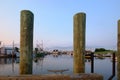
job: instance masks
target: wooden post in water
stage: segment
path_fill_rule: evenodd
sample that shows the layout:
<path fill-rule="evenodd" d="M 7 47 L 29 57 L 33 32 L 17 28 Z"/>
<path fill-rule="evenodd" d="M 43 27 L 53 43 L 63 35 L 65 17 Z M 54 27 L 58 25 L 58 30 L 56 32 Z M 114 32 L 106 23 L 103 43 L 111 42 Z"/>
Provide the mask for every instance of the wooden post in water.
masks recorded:
<path fill-rule="evenodd" d="M 78 14 L 74 15 L 74 32 L 73 30 L 74 34 L 74 41 L 73 39 L 74 43 L 74 52 L 73 50 L 74 55 L 73 53 L 74 59 L 74 66 L 72 67 L 74 67 L 73 71 L 75 72 L 73 73 L 84 73 L 85 71 L 85 64 L 84 59 L 85 45 L 85 34 L 86 20 L 86 14 L 84 13 L 76 13 Z"/>
<path fill-rule="evenodd" d="M 117 80 L 120 80 L 120 20 L 118 20 L 118 33 L 117 37 L 118 35 L 117 48 Z"/>
<path fill-rule="evenodd" d="M 115 52 L 113 52 L 112 57 L 112 74 L 108 79 L 108 80 L 112 80 L 114 78 L 115 74 Z"/>
<path fill-rule="evenodd" d="M 94 53 L 92 51 L 91 56 L 91 73 L 94 73 Z"/>
<path fill-rule="evenodd" d="M 25 10 L 21 11 L 21 18 L 20 22 L 21 20 L 20 27 L 20 74 L 32 74 L 32 60 L 33 46 L 33 26 L 34 16 L 32 12 L 28 10 Z"/>

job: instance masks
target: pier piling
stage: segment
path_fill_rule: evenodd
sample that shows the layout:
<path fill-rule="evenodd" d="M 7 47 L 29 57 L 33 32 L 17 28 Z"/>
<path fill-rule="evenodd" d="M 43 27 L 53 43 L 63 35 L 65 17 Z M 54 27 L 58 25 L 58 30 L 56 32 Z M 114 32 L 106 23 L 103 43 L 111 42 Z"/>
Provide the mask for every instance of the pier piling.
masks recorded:
<path fill-rule="evenodd" d="M 118 33 L 117 37 L 118 35 L 117 48 L 117 77 L 118 79 L 116 80 L 120 80 L 120 20 L 118 20 Z"/>
<path fill-rule="evenodd" d="M 25 10 L 21 11 L 21 16 L 20 23 L 21 21 L 20 26 L 20 74 L 32 74 L 32 60 L 33 46 L 33 26 L 34 16 L 32 12 L 28 10 Z"/>
<path fill-rule="evenodd" d="M 84 13 L 76 13 L 78 14 L 74 15 L 74 32 L 73 30 L 74 34 L 74 41 L 73 39 L 74 43 L 74 52 L 73 50 L 74 55 L 73 53 L 74 59 L 74 67 L 73 65 L 74 69 L 73 68 L 75 74 L 76 73 L 84 73 L 85 71 L 85 64 L 84 59 L 85 45 L 85 34 L 86 20 L 86 14 Z"/>

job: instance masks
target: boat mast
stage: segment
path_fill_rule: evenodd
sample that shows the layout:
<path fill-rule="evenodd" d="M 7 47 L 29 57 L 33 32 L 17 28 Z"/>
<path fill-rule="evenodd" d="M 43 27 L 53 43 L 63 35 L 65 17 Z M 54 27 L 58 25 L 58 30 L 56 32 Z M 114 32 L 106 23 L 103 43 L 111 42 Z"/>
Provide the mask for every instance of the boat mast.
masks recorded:
<path fill-rule="evenodd" d="M 1 45 L 2 41 L 0 41 L 0 55 L 1 53 Z"/>
<path fill-rule="evenodd" d="M 13 43 L 12 55 L 13 56 L 15 51 L 14 44 L 14 40 L 13 42 L 12 45 Z"/>

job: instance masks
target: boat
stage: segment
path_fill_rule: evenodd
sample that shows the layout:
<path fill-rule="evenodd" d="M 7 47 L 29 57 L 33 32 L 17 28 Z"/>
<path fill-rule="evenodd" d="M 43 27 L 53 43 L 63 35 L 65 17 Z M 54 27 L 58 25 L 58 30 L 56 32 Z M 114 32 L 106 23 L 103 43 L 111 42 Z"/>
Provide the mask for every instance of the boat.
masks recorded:
<path fill-rule="evenodd" d="M 48 70 L 49 72 L 60 73 L 62 74 L 64 72 L 70 70 L 68 69 L 63 69 L 59 70 Z"/>
<path fill-rule="evenodd" d="M 87 59 L 91 59 L 91 54 L 85 54 L 85 58 Z"/>

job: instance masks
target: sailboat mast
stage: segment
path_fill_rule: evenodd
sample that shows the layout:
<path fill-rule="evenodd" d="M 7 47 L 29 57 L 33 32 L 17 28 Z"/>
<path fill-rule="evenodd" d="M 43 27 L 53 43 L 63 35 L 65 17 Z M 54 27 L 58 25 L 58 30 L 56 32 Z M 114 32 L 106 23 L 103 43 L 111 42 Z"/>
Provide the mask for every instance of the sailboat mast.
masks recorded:
<path fill-rule="evenodd" d="M 13 44 L 12 55 L 13 55 L 15 50 L 14 46 L 14 42 L 13 40 Z"/>

